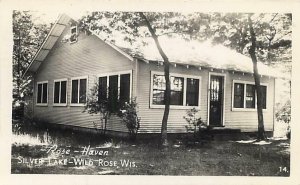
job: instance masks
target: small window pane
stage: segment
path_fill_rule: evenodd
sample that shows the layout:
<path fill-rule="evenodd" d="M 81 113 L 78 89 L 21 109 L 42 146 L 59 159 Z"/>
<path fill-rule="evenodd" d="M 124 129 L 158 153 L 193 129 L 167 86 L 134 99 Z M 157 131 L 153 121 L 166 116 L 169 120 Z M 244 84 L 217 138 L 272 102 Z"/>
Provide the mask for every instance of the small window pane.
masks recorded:
<path fill-rule="evenodd" d="M 42 84 L 38 84 L 38 88 L 37 99 L 37 103 L 41 103 L 42 91 Z"/>
<path fill-rule="evenodd" d="M 60 99 L 60 103 L 66 103 L 66 86 L 67 82 L 65 81 L 61 81 L 61 92 Z"/>
<path fill-rule="evenodd" d="M 86 88 L 87 80 L 85 79 L 80 79 L 80 90 L 79 97 L 80 95 L 79 99 L 79 103 L 85 103 L 86 101 Z"/>
<path fill-rule="evenodd" d="M 54 89 L 54 103 L 59 103 L 59 98 L 60 86 L 60 82 L 55 82 Z"/>
<path fill-rule="evenodd" d="M 153 96 L 152 100 L 154 105 L 164 105 L 164 95 L 165 91 L 163 90 L 158 90 L 154 89 L 153 92 Z"/>
<path fill-rule="evenodd" d="M 189 106 L 198 106 L 199 98 L 199 79 L 195 79 L 187 78 L 187 86 L 186 101 L 186 105 Z"/>
<path fill-rule="evenodd" d="M 71 103 L 78 103 L 78 80 L 72 80 L 72 94 Z"/>
<path fill-rule="evenodd" d="M 170 105 L 183 105 L 183 92 L 184 78 L 180 77 L 171 77 L 170 81 L 171 85 L 171 100 Z"/>
<path fill-rule="evenodd" d="M 171 91 L 171 100 L 170 105 L 183 105 L 183 92 L 177 91 Z"/>
<path fill-rule="evenodd" d="M 156 89 L 165 90 L 165 79 L 164 75 L 155 75 L 157 74 L 153 75 L 153 89 Z"/>
<path fill-rule="evenodd" d="M 43 86 L 43 92 L 42 99 L 42 103 L 47 103 L 47 99 L 48 99 L 47 95 L 48 93 L 47 92 L 48 88 L 47 87 L 47 83 L 44 83 Z"/>
<path fill-rule="evenodd" d="M 255 86 L 253 85 L 247 84 L 246 87 L 246 108 L 255 108 Z"/>
<path fill-rule="evenodd" d="M 234 108 L 243 108 L 244 106 L 244 84 L 239 83 L 235 83 L 234 86 Z"/>

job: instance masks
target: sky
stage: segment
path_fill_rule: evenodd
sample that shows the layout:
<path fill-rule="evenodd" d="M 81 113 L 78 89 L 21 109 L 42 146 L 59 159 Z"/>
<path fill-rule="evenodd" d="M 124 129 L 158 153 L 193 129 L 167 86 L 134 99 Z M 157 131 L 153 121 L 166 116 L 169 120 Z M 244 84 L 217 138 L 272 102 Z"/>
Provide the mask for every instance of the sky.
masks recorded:
<path fill-rule="evenodd" d="M 30 11 L 30 15 L 31 13 L 33 17 L 33 21 L 37 24 L 41 24 L 40 23 L 44 24 L 48 24 L 56 22 L 55 21 L 58 17 L 61 12 L 51 11 Z M 88 12 L 84 11 L 81 11 L 83 12 L 77 11 L 66 11 L 62 13 L 64 13 L 71 17 L 72 18 L 76 20 L 80 18 Z"/>

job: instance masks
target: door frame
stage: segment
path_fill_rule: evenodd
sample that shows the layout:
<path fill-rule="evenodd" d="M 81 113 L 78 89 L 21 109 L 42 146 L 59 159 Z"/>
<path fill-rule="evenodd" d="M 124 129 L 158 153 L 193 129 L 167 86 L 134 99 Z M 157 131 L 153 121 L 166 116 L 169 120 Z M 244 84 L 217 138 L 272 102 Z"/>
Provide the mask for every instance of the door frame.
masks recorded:
<path fill-rule="evenodd" d="M 209 71 L 208 80 L 208 92 L 207 90 L 208 95 L 207 98 L 208 96 L 207 111 L 207 124 L 209 127 L 210 123 L 209 124 L 210 116 L 210 88 L 211 78 L 212 74 L 214 76 L 222 76 L 223 78 L 223 88 L 222 86 L 223 93 L 222 102 L 223 106 L 221 107 L 222 109 L 222 114 L 221 118 L 222 118 L 221 122 L 221 126 L 225 126 L 225 104 L 226 100 L 225 102 L 226 88 L 226 73 L 210 72 Z"/>

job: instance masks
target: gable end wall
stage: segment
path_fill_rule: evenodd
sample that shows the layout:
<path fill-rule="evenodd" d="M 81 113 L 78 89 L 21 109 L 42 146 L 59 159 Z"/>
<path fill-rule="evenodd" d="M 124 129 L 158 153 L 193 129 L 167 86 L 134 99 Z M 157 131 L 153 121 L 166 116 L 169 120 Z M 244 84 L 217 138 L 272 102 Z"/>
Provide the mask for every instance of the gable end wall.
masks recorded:
<path fill-rule="evenodd" d="M 67 34 L 70 34 L 70 28 L 68 25 L 47 57 L 41 65 L 35 76 L 34 107 L 34 118 L 44 122 L 84 127 L 94 128 L 94 122 L 100 124 L 99 114 L 92 116 L 87 113 L 83 113 L 83 107 L 70 106 L 71 92 L 71 78 L 83 76 L 88 76 L 88 85 L 87 89 L 90 89 L 95 83 L 97 79 L 97 76 L 105 73 L 132 70 L 132 95 L 134 98 L 136 89 L 135 82 L 135 69 L 136 62 L 131 61 L 127 58 L 98 38 L 94 35 L 90 35 L 88 36 L 81 32 L 76 43 L 65 43 L 61 42 L 62 38 Z M 67 89 L 67 106 L 53 106 L 53 88 L 55 79 L 62 79 L 64 78 L 68 78 Z M 40 81 L 48 81 L 48 106 L 40 106 L 36 105 L 36 98 L 37 88 L 36 83 Z M 128 131 L 117 116 L 112 116 L 107 126 L 107 130 L 124 131 Z"/>

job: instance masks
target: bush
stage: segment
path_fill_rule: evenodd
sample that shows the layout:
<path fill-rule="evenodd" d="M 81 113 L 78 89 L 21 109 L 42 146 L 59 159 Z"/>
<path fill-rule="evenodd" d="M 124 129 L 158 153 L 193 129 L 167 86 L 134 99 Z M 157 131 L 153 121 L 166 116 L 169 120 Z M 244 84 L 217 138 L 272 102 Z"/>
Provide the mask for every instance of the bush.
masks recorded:
<path fill-rule="evenodd" d="M 128 129 L 129 133 L 129 137 L 133 140 L 135 140 L 138 132 L 138 130 L 140 127 L 140 119 L 137 114 L 137 109 L 136 111 L 137 105 L 136 100 L 134 97 L 129 103 L 127 102 L 126 101 L 122 108 L 119 115 L 122 119 L 122 121 L 126 126 Z"/>
<path fill-rule="evenodd" d="M 187 110 L 187 115 L 183 117 L 187 122 L 189 124 L 186 127 L 186 129 L 188 133 L 192 133 L 194 137 L 194 140 L 198 140 L 203 138 L 204 133 L 202 133 L 208 129 L 207 124 L 203 121 L 201 117 L 197 117 L 198 110 L 194 108 Z"/>

